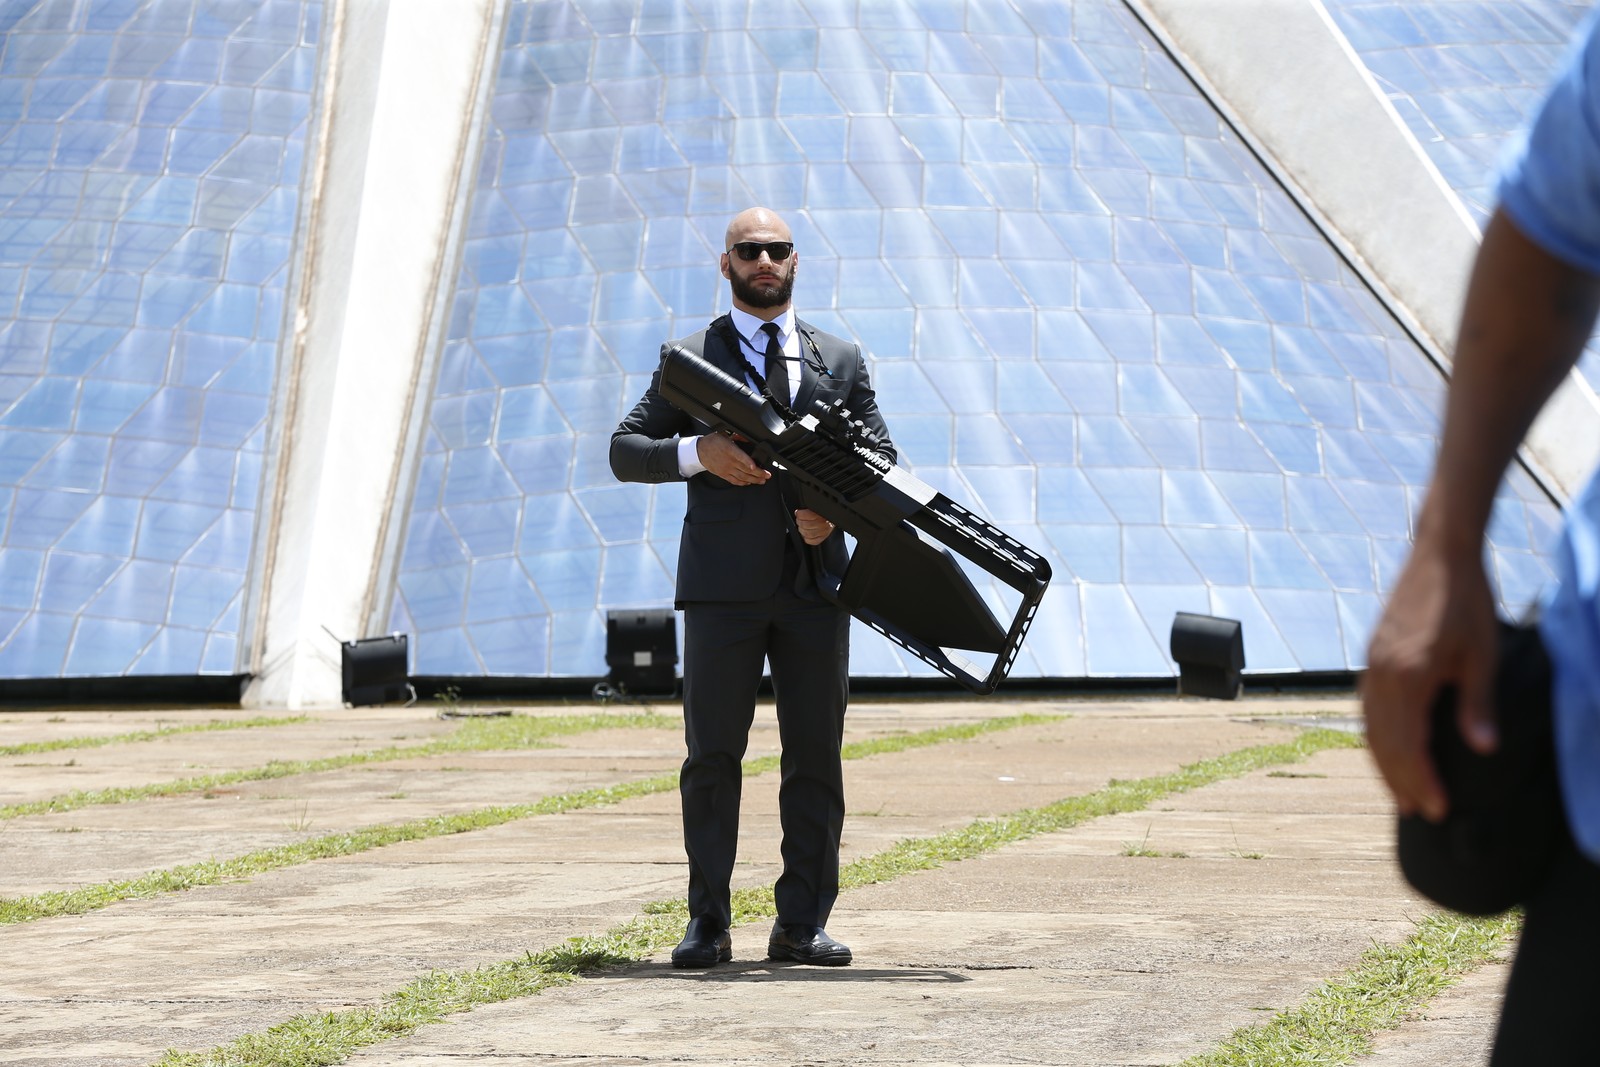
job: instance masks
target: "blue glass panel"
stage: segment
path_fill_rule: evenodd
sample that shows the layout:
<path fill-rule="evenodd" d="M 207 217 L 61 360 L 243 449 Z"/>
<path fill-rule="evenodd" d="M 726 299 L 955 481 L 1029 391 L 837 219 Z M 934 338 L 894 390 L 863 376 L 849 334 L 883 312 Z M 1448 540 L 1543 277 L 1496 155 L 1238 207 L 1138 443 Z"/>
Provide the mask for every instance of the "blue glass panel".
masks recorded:
<path fill-rule="evenodd" d="M 20 488 L 16 492 L 11 509 L 11 518 L 6 540 L 8 546 L 45 548 L 49 546 L 90 506 L 94 498 L 84 493 L 49 489 Z"/>
<path fill-rule="evenodd" d="M 1412 485 L 1426 485 L 1433 468 L 1433 458 L 1436 445 L 1434 438 L 1413 434 L 1374 433 L 1367 434 L 1366 438 L 1405 482 Z"/>
<path fill-rule="evenodd" d="M 1289 477 L 1287 481 L 1290 528 L 1296 531 L 1313 531 L 1354 535 L 1364 534 L 1365 530 L 1358 519 L 1343 503 L 1329 482 L 1321 478 Z"/>
<path fill-rule="evenodd" d="M 544 601 L 552 611 L 575 611 L 588 608 L 596 602 L 597 596 L 601 554 L 599 548 L 589 548 L 536 553 L 526 558 L 526 564 Z"/>
<path fill-rule="evenodd" d="M 6 644 L 0 648 L 0 676 L 18 678 L 59 676 L 75 624 L 73 615 L 50 612 L 39 612 L 29 616 L 15 628 Z"/>
<path fill-rule="evenodd" d="M 479 559 L 471 564 L 470 586 L 466 602 L 466 619 L 470 624 L 496 619 L 507 619 L 542 614 L 547 610 L 518 561 L 508 558 Z"/>
<path fill-rule="evenodd" d="M 981 413 L 994 411 L 996 390 L 994 378 L 995 371 L 992 365 L 977 361 L 959 362 L 924 360 L 921 365 L 950 410 L 965 413 Z"/>
<path fill-rule="evenodd" d="M 549 673 L 548 651 L 550 624 L 546 615 L 533 615 L 468 626 L 468 633 L 486 672 L 491 675 L 535 676 Z"/>
<path fill-rule="evenodd" d="M 1026 462 L 1026 456 L 1011 433 L 995 414 L 970 414 L 955 418 L 955 460 L 958 464 L 995 467 Z"/>
<path fill-rule="evenodd" d="M 1323 474 L 1322 458 L 1318 448 L 1318 434 L 1312 427 L 1294 426 L 1263 421 L 1253 423 L 1252 428 L 1263 444 L 1272 454 L 1284 471 L 1292 473 L 1311 474 Z M 1330 458 L 1328 473 L 1335 474 Z"/>
<path fill-rule="evenodd" d="M 1366 649 L 1381 613 L 1382 602 L 1376 595 L 1340 592 L 1336 596 L 1346 659 L 1351 670 L 1359 670 L 1366 666 Z"/>
<path fill-rule="evenodd" d="M 1085 472 L 1096 490 L 1123 523 L 1159 524 L 1161 520 L 1161 474 L 1158 470 L 1118 469 L 1105 470 L 1091 469 Z"/>
<path fill-rule="evenodd" d="M 1252 528 L 1249 535 L 1254 588 L 1327 589 L 1329 583 L 1293 537 L 1286 532 Z"/>
<path fill-rule="evenodd" d="M 267 413 L 267 405 L 265 396 L 249 396 L 227 393 L 216 387 L 207 392 L 199 429 L 198 438 L 202 444 L 236 448 L 242 446 L 246 440 L 263 422 Z"/>
<path fill-rule="evenodd" d="M 1192 418 L 1196 413 L 1181 393 L 1159 367 L 1124 364 L 1118 368 L 1120 409 L 1124 414 Z"/>
<path fill-rule="evenodd" d="M 1057 554 L 1067 565 L 1072 575 L 1086 582 L 1116 583 L 1122 581 L 1121 546 L 1121 532 L 1118 526 L 1096 525 L 1045 524 L 1044 528 Z"/>
<path fill-rule="evenodd" d="M 191 566 L 178 566 L 174 571 L 172 602 L 168 620 L 170 624 L 196 629 L 218 629 L 217 623 L 240 590 L 242 574 Z"/>
<path fill-rule="evenodd" d="M 1090 675 L 1131 676 L 1169 673 L 1167 661 L 1123 586 L 1085 584 L 1079 588 L 1083 606 L 1087 666 Z"/>
<path fill-rule="evenodd" d="M 61 445 L 41 461 L 21 483 L 36 488 L 70 490 L 95 494 L 102 490 L 110 443 L 110 438 L 76 435 L 67 438 Z"/>
<path fill-rule="evenodd" d="M 63 438 L 62 434 L 9 431 L 0 436 L 0 480 L 7 484 L 18 484 Z"/>
<path fill-rule="evenodd" d="M 1359 592 L 1372 592 L 1375 588 L 1375 570 L 1371 556 L 1370 542 L 1366 537 L 1341 536 L 1296 530 L 1296 536 L 1331 582 L 1335 589 Z"/>
<path fill-rule="evenodd" d="M 1204 472 L 1167 469 L 1163 474 L 1163 496 L 1166 522 L 1170 525 L 1239 526 L 1241 521 L 1226 499 Z"/>
<path fill-rule="evenodd" d="M 49 553 L 44 564 L 38 599 L 39 607 L 44 610 L 75 614 L 82 610 L 91 598 L 102 589 L 122 565 L 122 560 L 100 555 L 85 555 L 56 550 Z"/>
<path fill-rule="evenodd" d="M 1162 468 L 1170 469 L 1198 467 L 1200 463 L 1198 427 L 1194 419 L 1184 419 L 1135 416 L 1125 416 L 1124 421 Z"/>
<path fill-rule="evenodd" d="M 1117 518 L 1091 484 L 1082 471 L 1074 467 L 1042 466 L 1038 468 L 1038 519 L 1041 523 L 1076 524 L 1113 524 Z M 1102 577 L 1091 580 L 1108 580 Z"/>
<path fill-rule="evenodd" d="M 604 550 L 598 607 L 624 607 L 670 600 L 673 594 L 673 582 L 657 556 L 645 545 L 612 545 Z"/>
<path fill-rule="evenodd" d="M 414 618 L 437 620 L 462 617 L 469 576 L 468 565 L 458 565 L 403 573 L 400 579 L 400 592 Z M 419 639 L 418 655 L 420 664 L 426 642 Z"/>
<path fill-rule="evenodd" d="M 469 559 L 465 544 L 452 525 L 440 512 L 426 511 L 412 515 L 407 530 L 401 566 L 406 570 L 420 570 L 465 562 Z"/>
<path fill-rule="evenodd" d="M 1219 585 L 1245 585 L 1249 583 L 1250 573 L 1247 535 L 1241 530 L 1177 526 L 1168 530 L 1206 582 Z"/>
<path fill-rule="evenodd" d="M 1017 529 L 1017 524 L 1032 523 L 1035 517 L 1035 471 L 1029 466 L 1005 467 L 969 467 L 965 469 L 975 489 L 974 508 L 980 514 L 1018 536 L 1025 536 L 1025 532 Z"/>
<path fill-rule="evenodd" d="M 200 673 L 234 673 L 238 668 L 238 638 L 230 633 L 211 633 L 210 637 L 206 637 L 205 651 L 200 658 Z"/>
<path fill-rule="evenodd" d="M 587 547 L 598 543 L 597 535 L 572 497 L 563 492 L 527 496 L 524 500 L 521 541 L 518 547 L 519 553 L 525 556 L 541 551 L 549 551 L 553 546 L 574 547 Z"/>
<path fill-rule="evenodd" d="M 1488 529 L 1489 540 L 1497 547 L 1520 550 L 1536 550 L 1542 547 L 1531 541 L 1527 507 L 1519 500 L 1504 495 L 1493 502 Z"/>
<path fill-rule="evenodd" d="M 524 438 L 570 432 L 570 427 L 542 385 L 506 389 L 501 395 L 499 413 L 491 431 L 490 419 L 494 413 L 494 397 L 484 393 L 454 402 L 442 412 L 436 407 L 435 422 L 446 442 L 458 448 L 469 439 L 480 444 L 492 438 L 497 444 Z M 474 409 L 479 415 L 470 419 L 470 428 L 463 418 Z M 449 419 L 449 424 L 441 423 L 441 418 Z"/>
<path fill-rule="evenodd" d="M 1405 489 L 1395 483 L 1381 484 L 1358 480 L 1347 479 L 1333 482 L 1334 487 L 1371 535 L 1382 538 L 1405 538 L 1409 536 L 1409 529 Z"/>
<path fill-rule="evenodd" d="M 251 512 L 235 508 L 223 512 L 222 516 L 196 543 L 184 557 L 184 562 L 193 566 L 232 571 L 236 582 L 249 563 L 249 552 L 252 535 Z"/>
<path fill-rule="evenodd" d="M 136 675 L 184 675 L 200 673 L 207 637 L 204 631 L 163 626 L 146 646 L 144 651 L 130 667 L 128 673 Z M 231 671 L 221 671 L 217 673 L 231 673 Z"/>
<path fill-rule="evenodd" d="M 16 401 L 0 420 L 0 426 L 15 429 L 48 430 L 67 430 L 71 428 L 79 386 L 75 379 L 63 377 L 45 377 L 38 380 Z"/>
<path fill-rule="evenodd" d="M 1200 576 L 1164 527 L 1143 525 L 1124 525 L 1123 530 L 1123 581 L 1130 585 L 1173 585 L 1200 581 Z"/>
<path fill-rule="evenodd" d="M 909 467 L 926 466 L 948 466 L 953 460 L 953 419 L 948 415 L 921 415 L 896 412 L 892 415 L 893 425 L 893 437 L 899 456 L 900 465 Z"/>
<path fill-rule="evenodd" d="M 1210 593 L 1204 585 L 1192 584 L 1154 585 L 1130 583 L 1127 589 L 1150 633 L 1158 638 L 1158 646 L 1167 658 L 1170 669 L 1175 669 L 1167 649 L 1170 634 L 1176 615 L 1179 611 L 1201 614 L 1210 614 Z"/>
<path fill-rule="evenodd" d="M 1548 563 L 1532 553 L 1493 548 L 1492 552 L 1493 560 L 1493 573 L 1501 601 L 1514 617 L 1525 617 L 1529 609 L 1538 603 L 1554 583 L 1554 577 Z"/>
<path fill-rule="evenodd" d="M 520 496 L 520 489 L 500 462 L 493 449 L 481 447 L 459 449 L 453 453 L 445 483 L 444 499 L 447 504 L 452 503 Z"/>
<path fill-rule="evenodd" d="M 1080 462 L 1087 467 L 1114 468 L 1157 467 L 1155 460 L 1120 419 L 1096 415 L 1080 415 L 1078 421 Z M 1124 516 L 1126 521 L 1137 521 Z"/>
<path fill-rule="evenodd" d="M 1257 594 L 1296 658 L 1302 665 L 1346 666 L 1336 603 L 1331 593 L 1275 589 L 1260 589 Z"/>
<path fill-rule="evenodd" d="M 1233 509 L 1250 529 L 1285 528 L 1287 520 L 1286 492 L 1283 475 L 1212 470 L 1207 473 L 1211 481 L 1223 494 Z"/>
<path fill-rule="evenodd" d="M 151 501 L 146 504 L 140 519 L 135 552 L 140 558 L 169 561 L 181 559 L 185 554 L 222 514 L 221 508 L 170 501 Z"/>
<path fill-rule="evenodd" d="M 1356 479 L 1380 483 L 1397 481 L 1397 477 L 1394 470 L 1373 447 L 1364 435 L 1351 431 L 1342 431 L 1329 428 L 1322 431 L 1320 438 L 1329 476 L 1338 479 Z"/>
<path fill-rule="evenodd" d="M 1351 384 L 1347 379 L 1285 375 L 1284 380 L 1293 391 L 1298 402 L 1318 424 L 1339 428 L 1353 428 L 1356 424 L 1356 406 Z"/>
<path fill-rule="evenodd" d="M 80 619 L 63 672 L 66 676 L 101 676 L 116 675 L 124 672 L 156 632 L 155 624 L 87 617 Z"/>
<path fill-rule="evenodd" d="M 645 536 L 646 510 L 647 499 L 634 486 L 611 486 L 603 488 L 583 490 L 576 493 L 578 503 L 594 527 L 603 543 L 614 544 L 639 541 Z"/>
<path fill-rule="evenodd" d="M 6 547 L 0 549 L 0 608 L 30 610 L 35 606 L 45 558 L 45 552 Z M 14 629 L 14 624 L 7 629 Z"/>

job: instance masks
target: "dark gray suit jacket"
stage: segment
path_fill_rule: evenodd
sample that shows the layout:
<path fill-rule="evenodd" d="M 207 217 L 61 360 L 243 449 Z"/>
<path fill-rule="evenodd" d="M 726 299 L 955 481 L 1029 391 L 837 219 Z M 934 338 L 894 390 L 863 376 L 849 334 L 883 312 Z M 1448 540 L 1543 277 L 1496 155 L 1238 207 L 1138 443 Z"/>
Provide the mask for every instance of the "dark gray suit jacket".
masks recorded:
<path fill-rule="evenodd" d="M 797 499 L 782 473 L 761 486 L 734 486 L 707 471 L 688 479 L 687 507 L 680 544 L 676 593 L 677 603 L 761 600 L 774 594 L 782 573 L 784 536 L 800 543 L 791 515 Z M 658 370 L 644 396 L 619 424 L 610 445 L 610 464 L 618 480 L 652 483 L 683 480 L 677 461 L 677 439 L 711 431 L 660 396 Z M 796 318 L 803 356 L 800 387 L 793 408 L 807 413 L 816 399 L 844 398 L 844 406 L 883 441 L 882 453 L 893 462 L 896 454 L 879 411 L 859 346 L 824 332 Z M 702 331 L 674 343 L 701 356 L 737 380 L 748 381 L 737 333 L 729 316 L 723 314 Z M 842 573 L 847 560 L 842 532 L 837 531 L 820 546 L 823 565 L 834 574 Z"/>

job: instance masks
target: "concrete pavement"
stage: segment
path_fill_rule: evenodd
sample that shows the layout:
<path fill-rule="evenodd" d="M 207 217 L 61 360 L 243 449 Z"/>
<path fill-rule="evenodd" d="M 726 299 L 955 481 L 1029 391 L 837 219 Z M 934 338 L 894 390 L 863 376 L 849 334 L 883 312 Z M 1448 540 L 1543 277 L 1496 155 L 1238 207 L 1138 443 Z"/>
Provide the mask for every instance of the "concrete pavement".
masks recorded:
<path fill-rule="evenodd" d="M 664 956 L 529 997 L 484 1007 L 354 1054 L 360 1065 L 829 1064 L 1169 1064 L 1213 1047 L 1237 1028 L 1260 1022 L 1352 965 L 1371 943 L 1402 941 L 1430 908 L 1403 885 L 1392 862 L 1389 804 L 1363 751 L 1328 750 L 1294 766 L 1255 772 L 945 866 L 845 893 L 828 928 L 856 951 L 855 966 L 833 971 L 767 964 L 764 926 L 734 930 L 735 963 L 702 974 L 672 971 Z M 684 891 L 676 795 L 670 792 L 294 866 L 249 879 L 0 928 L 0 1062 L 54 1067 L 152 1064 L 166 1048 L 202 1050 L 302 1014 L 373 1002 L 425 973 L 473 968 L 604 930 Z M 683 755 L 677 730 L 626 726 L 557 737 L 549 748 L 393 760 L 173 797 L 0 821 L 0 898 L 70 888 L 381 823 L 510 803 L 672 772 Z M 892 845 L 1244 748 L 1291 738 L 1298 722 L 1350 720 L 1351 700 L 1258 697 L 1232 704 L 1165 700 L 857 700 L 847 721 L 851 741 L 1034 712 L 1065 718 L 847 762 L 846 863 Z M 428 707 L 331 710 L 297 723 L 0 758 L 0 804 L 42 799 L 76 789 L 132 786 L 267 763 L 418 743 L 458 728 Z M 1505 968 L 1487 966 L 1376 1044 L 1375 1066 L 1482 1062 Z M 245 716 L 238 711 L 0 712 L 0 746 Z M 736 885 L 769 885 L 777 870 L 776 774 L 747 780 Z M 759 712 L 750 755 L 776 753 L 776 728 L 768 705 Z M 531 715 L 597 710 L 534 706 Z"/>

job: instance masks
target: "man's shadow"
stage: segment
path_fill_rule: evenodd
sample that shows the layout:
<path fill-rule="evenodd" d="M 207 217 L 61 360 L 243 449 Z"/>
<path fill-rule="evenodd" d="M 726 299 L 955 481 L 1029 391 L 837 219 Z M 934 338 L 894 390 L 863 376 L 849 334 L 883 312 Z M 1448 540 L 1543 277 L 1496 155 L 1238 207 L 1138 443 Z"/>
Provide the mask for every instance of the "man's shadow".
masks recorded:
<path fill-rule="evenodd" d="M 858 981 L 932 983 L 959 983 L 971 981 L 971 977 L 944 969 L 911 967 L 892 968 L 834 967 L 763 961 L 735 961 L 712 968 L 698 969 L 673 968 L 669 963 L 651 961 L 638 964 L 611 972 L 614 977 L 629 978 L 668 979 L 723 983 L 766 982 L 853 982 Z"/>

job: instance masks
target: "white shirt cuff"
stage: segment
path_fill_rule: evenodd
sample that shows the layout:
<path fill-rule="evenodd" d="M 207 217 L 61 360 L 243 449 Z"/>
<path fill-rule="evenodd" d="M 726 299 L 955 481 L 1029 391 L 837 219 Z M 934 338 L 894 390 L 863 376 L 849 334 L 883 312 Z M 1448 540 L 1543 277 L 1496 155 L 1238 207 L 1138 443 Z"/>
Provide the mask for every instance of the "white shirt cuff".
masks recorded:
<path fill-rule="evenodd" d="M 680 438 L 677 448 L 677 455 L 680 474 L 685 478 L 690 478 L 707 469 L 699 462 L 697 448 L 698 436 Z"/>

